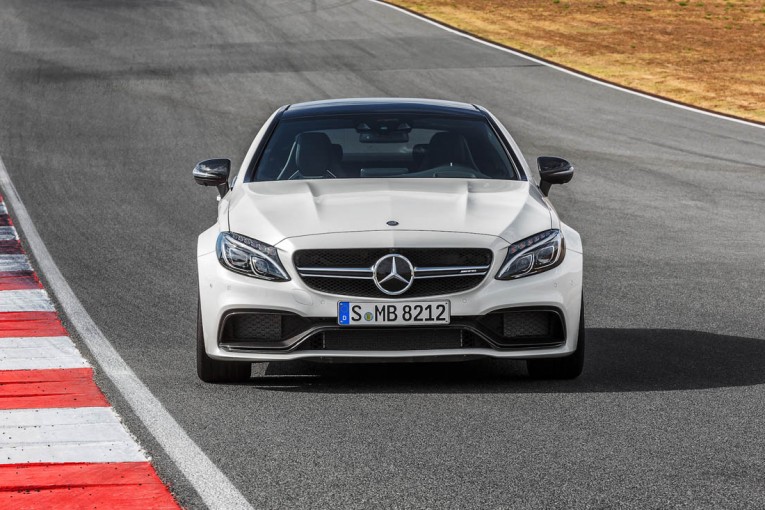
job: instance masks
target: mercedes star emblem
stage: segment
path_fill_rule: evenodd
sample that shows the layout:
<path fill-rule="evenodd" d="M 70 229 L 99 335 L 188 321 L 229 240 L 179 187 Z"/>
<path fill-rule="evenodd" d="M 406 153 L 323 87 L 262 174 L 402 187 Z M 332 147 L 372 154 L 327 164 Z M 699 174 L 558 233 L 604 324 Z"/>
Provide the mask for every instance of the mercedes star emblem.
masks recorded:
<path fill-rule="evenodd" d="M 397 254 L 390 254 L 384 256 L 377 261 L 373 268 L 373 278 L 376 285 L 381 292 L 393 296 L 402 294 L 410 288 L 413 282 L 414 276 L 414 268 L 410 261 L 404 256 Z"/>

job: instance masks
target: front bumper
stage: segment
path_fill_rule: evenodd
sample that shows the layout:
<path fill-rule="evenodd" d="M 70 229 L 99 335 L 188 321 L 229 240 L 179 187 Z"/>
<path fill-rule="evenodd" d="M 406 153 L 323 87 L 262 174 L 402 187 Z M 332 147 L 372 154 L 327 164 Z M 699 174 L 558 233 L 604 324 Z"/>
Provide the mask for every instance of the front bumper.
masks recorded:
<path fill-rule="evenodd" d="M 331 332 L 335 336 L 349 329 L 340 330 L 336 324 L 337 302 L 342 300 L 380 302 L 379 298 L 346 297 L 329 295 L 308 288 L 301 280 L 292 264 L 290 254 L 304 246 L 316 246 L 317 237 L 288 239 L 279 245 L 280 257 L 292 280 L 285 282 L 263 281 L 231 272 L 221 266 L 213 249 L 200 248 L 201 254 L 198 258 L 201 314 L 207 354 L 212 358 L 224 360 L 269 361 L 305 359 L 358 359 L 362 360 L 445 359 L 468 359 L 477 357 L 512 358 L 561 357 L 576 350 L 582 289 L 582 254 L 569 249 L 562 264 L 550 271 L 512 281 L 500 281 L 493 278 L 502 262 L 507 243 L 499 238 L 470 234 L 407 232 L 398 232 L 389 246 L 483 246 L 491 248 L 495 255 L 489 274 L 479 286 L 466 292 L 434 297 L 428 299 L 448 299 L 451 304 L 452 325 L 444 329 L 444 337 L 452 335 L 451 330 L 461 329 L 461 343 L 453 348 L 447 343 L 435 343 L 427 349 L 333 349 L 316 343 L 317 333 Z M 293 314 L 310 322 L 309 327 L 301 329 L 276 348 L 228 342 L 223 339 L 224 320 L 234 314 L 255 310 Z M 512 345 L 497 343 L 479 323 L 481 317 L 506 309 L 551 310 L 561 318 L 560 337 L 547 342 L 519 342 Z M 359 246 L 369 242 L 363 234 L 330 234 L 321 236 L 321 242 L 336 248 Z M 405 333 L 415 331 L 425 334 L 426 330 L 419 327 L 388 327 L 391 336 L 405 337 Z M 200 238 L 200 243 L 207 243 L 214 237 L 205 232 Z M 407 301 L 405 296 L 389 301 Z"/>

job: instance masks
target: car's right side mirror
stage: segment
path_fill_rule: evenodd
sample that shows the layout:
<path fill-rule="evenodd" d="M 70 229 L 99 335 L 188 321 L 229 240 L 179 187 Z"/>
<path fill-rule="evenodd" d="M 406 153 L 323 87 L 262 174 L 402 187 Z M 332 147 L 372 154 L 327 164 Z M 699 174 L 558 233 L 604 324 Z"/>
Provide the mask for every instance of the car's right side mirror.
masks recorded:
<path fill-rule="evenodd" d="M 217 158 L 215 159 L 210 159 L 199 162 L 195 167 L 193 171 L 193 177 L 198 184 L 206 186 L 217 186 L 221 199 L 228 192 L 229 188 L 228 181 L 230 172 L 231 160 L 223 158 Z"/>
<path fill-rule="evenodd" d="M 553 184 L 563 184 L 568 182 L 572 179 L 574 171 L 573 165 L 563 158 L 545 156 L 536 158 L 537 160 L 540 176 L 540 188 L 543 194 L 547 196 L 549 192 L 550 188 Z"/>

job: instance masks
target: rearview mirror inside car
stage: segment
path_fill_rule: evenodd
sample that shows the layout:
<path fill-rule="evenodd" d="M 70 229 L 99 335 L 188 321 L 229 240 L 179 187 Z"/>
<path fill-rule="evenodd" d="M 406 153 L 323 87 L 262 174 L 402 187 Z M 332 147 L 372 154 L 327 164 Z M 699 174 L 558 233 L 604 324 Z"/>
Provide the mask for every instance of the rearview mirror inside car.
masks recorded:
<path fill-rule="evenodd" d="M 543 156 L 537 159 L 540 176 L 540 188 L 544 195 L 548 195 L 551 185 L 556 184 L 563 184 L 568 182 L 572 179 L 574 171 L 573 165 L 563 158 Z"/>
<path fill-rule="evenodd" d="M 198 184 L 206 186 L 217 186 L 221 198 L 228 192 L 229 188 L 228 181 L 230 172 L 231 160 L 223 158 L 216 158 L 202 161 L 197 164 L 193 171 L 193 177 Z"/>

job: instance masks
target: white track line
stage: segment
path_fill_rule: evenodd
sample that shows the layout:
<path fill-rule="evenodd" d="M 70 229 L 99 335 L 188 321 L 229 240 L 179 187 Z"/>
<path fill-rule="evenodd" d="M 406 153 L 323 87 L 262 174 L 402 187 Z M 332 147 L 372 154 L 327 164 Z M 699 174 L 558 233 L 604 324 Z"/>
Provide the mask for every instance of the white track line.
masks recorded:
<path fill-rule="evenodd" d="M 451 33 L 478 43 L 554 69 L 559 71 L 600 85 L 681 109 L 744 125 L 761 129 L 765 129 L 765 125 L 752 122 L 700 109 L 619 86 L 554 64 L 485 40 L 453 28 L 441 23 L 380 0 L 367 0 L 376 4 L 385 6 Z"/>
<path fill-rule="evenodd" d="M 135 413 L 196 490 L 207 506 L 213 509 L 252 509 L 252 507 L 238 490 L 189 436 L 122 358 L 91 318 L 56 265 L 34 225 L 0 157 L 0 183 L 4 191 L 6 202 L 11 206 L 17 226 L 21 228 L 42 274 L 72 324 L 102 369 L 115 385 Z"/>
<path fill-rule="evenodd" d="M 7 464 L 39 462 L 145 462 L 146 458 L 134 439 L 130 436 L 113 410 L 108 407 L 94 407 L 92 408 L 32 409 L 4 410 L 0 411 L 0 462 Z"/>
<path fill-rule="evenodd" d="M 0 312 L 43 312 L 56 311 L 46 292 L 41 289 L 24 289 L 22 290 L 12 290 L 0 291 Z"/>
<path fill-rule="evenodd" d="M 56 369 L 83 368 L 89 366 L 86 360 L 81 355 L 72 341 L 67 337 L 27 337 L 21 338 L 14 337 L 12 338 L 0 338 L 0 370 L 33 370 Z"/>

